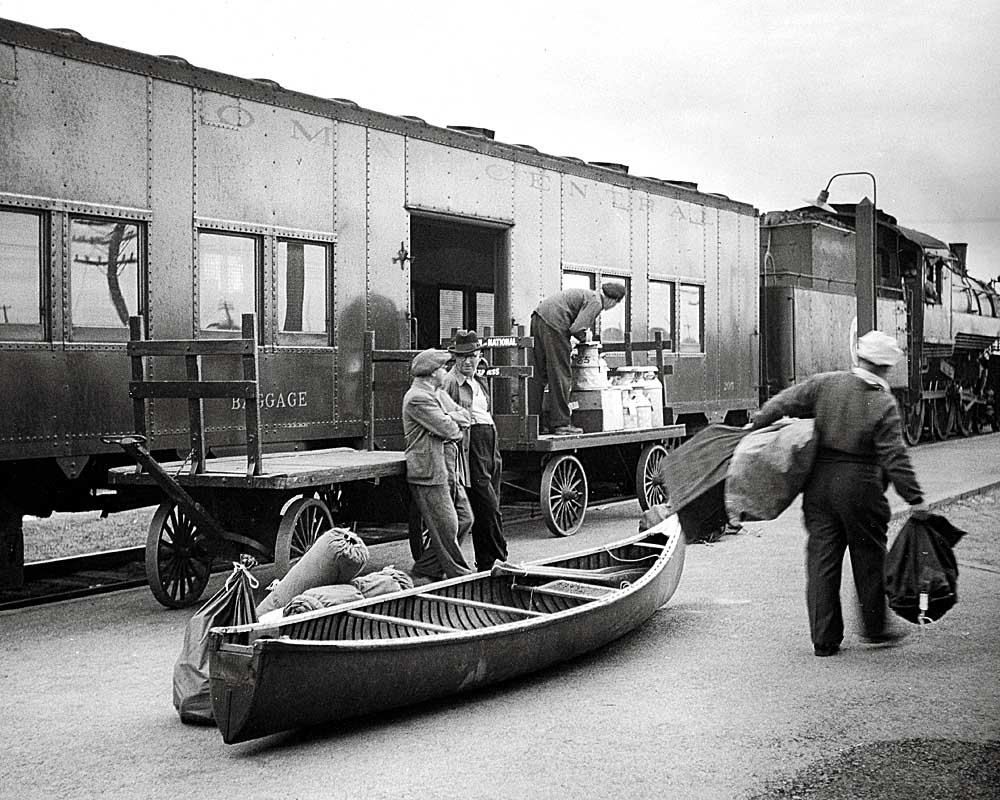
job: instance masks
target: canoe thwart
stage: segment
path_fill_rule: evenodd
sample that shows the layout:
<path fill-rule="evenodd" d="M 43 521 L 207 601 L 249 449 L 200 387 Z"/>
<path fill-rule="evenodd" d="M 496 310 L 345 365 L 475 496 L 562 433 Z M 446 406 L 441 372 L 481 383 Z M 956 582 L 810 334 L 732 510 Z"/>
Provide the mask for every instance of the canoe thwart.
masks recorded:
<path fill-rule="evenodd" d="M 602 586 L 563 579 L 559 579 L 537 586 L 529 586 L 514 584 L 514 589 L 530 593 L 541 594 L 580 600 L 592 600 L 599 599 L 615 591 L 613 587 Z"/>
<path fill-rule="evenodd" d="M 555 579 L 565 579 L 571 581 L 591 583 L 617 588 L 624 582 L 630 582 L 642 576 L 647 571 L 648 567 L 633 568 L 617 566 L 590 569 L 521 565 L 497 561 L 492 568 L 491 575 L 495 577 L 509 576 L 514 577 L 531 577 Z"/>

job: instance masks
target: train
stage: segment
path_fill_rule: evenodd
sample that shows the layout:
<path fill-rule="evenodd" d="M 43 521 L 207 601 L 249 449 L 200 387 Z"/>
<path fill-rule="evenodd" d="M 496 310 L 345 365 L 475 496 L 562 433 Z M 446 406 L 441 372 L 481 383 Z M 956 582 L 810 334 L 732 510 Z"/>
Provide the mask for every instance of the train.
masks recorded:
<path fill-rule="evenodd" d="M 814 371 L 843 367 L 854 290 L 851 207 L 819 217 L 806 210 L 762 214 L 752 204 L 700 189 L 694 181 L 633 175 L 626 164 L 547 154 L 529 145 L 503 143 L 485 126 L 431 124 L 418 117 L 371 111 L 348 99 L 307 96 L 264 78 L 245 79 L 200 68 L 175 55 L 149 55 L 89 40 L 77 32 L 0 20 L 0 368 L 6 411 L 0 419 L 0 586 L 18 581 L 23 562 L 22 515 L 98 509 L 106 513 L 158 502 L 154 492 L 109 490 L 107 472 L 127 459 L 109 439 L 134 432 L 127 339 L 129 317 L 141 316 L 149 339 L 179 340 L 239 337 L 241 314 L 255 313 L 260 365 L 260 411 L 265 451 L 401 445 L 400 401 L 408 379 L 402 366 L 381 368 L 371 432 L 365 414 L 364 332 L 375 331 L 376 347 L 389 350 L 437 346 L 457 327 L 509 335 L 527 327 L 535 304 L 559 288 L 624 283 L 627 301 L 601 317 L 601 340 L 663 336 L 665 422 L 686 424 L 689 431 L 712 422 L 743 425 L 768 395 Z M 910 359 L 893 384 L 906 415 L 908 440 L 997 425 L 999 304 L 995 289 L 966 275 L 962 252 L 879 216 L 878 325 L 899 337 Z M 145 414 L 150 449 L 158 458 L 185 458 L 191 444 L 184 402 L 154 399 Z M 206 435 L 212 455 L 233 454 L 245 446 L 240 399 L 205 401 Z M 149 369 L 159 379 L 183 379 L 183 369 L 153 361 Z M 939 302 L 929 303 L 921 275 L 932 269 Z M 500 397 L 511 413 L 525 413 L 522 397 Z"/>

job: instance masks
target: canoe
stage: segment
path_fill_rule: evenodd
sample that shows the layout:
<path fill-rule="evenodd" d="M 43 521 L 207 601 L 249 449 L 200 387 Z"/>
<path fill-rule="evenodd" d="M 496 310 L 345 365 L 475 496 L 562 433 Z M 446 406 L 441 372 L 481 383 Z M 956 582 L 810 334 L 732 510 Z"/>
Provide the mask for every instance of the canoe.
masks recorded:
<path fill-rule="evenodd" d="M 210 682 L 214 718 L 226 743 L 236 743 L 295 728 L 324 724 L 467 691 L 520 676 L 575 657 L 613 641 L 645 622 L 673 595 L 682 573 L 685 541 L 676 515 L 652 528 L 624 540 L 567 555 L 515 565 L 498 562 L 492 570 L 430 584 L 391 594 L 266 622 L 212 629 L 210 636 Z"/>

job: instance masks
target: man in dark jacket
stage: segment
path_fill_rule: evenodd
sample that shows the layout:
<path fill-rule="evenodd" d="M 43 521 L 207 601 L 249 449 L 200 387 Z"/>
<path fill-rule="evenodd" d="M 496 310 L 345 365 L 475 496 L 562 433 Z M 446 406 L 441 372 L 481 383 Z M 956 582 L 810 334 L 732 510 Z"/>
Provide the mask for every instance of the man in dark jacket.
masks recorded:
<path fill-rule="evenodd" d="M 843 640 L 843 622 L 840 601 L 841 573 L 845 549 L 849 550 L 860 610 L 864 641 L 871 643 L 891 642 L 903 636 L 887 626 L 884 567 L 890 509 L 884 493 L 888 481 L 910 505 L 914 517 L 926 517 L 927 509 L 904 443 L 899 410 L 885 377 L 903 355 L 893 338 L 874 330 L 857 340 L 858 366 L 851 371 L 818 374 L 779 393 L 762 407 L 752 423 L 755 430 L 766 426 L 784 416 L 814 418 L 818 449 L 815 465 L 804 490 L 803 507 L 806 530 L 807 606 L 815 655 L 834 656 Z"/>
<path fill-rule="evenodd" d="M 533 338 L 534 376 L 531 382 L 530 413 L 541 415 L 542 403 L 545 386 L 549 387 L 550 401 L 548 427 L 557 435 L 582 433 L 582 429 L 572 425 L 569 398 L 572 381 L 571 355 L 572 351 L 572 337 L 584 342 L 601 312 L 615 306 L 624 298 L 625 290 L 623 284 L 608 282 L 603 284 L 600 291 L 576 288 L 566 289 L 543 300 L 532 313 L 530 333 Z"/>
<path fill-rule="evenodd" d="M 488 387 L 475 376 L 481 356 L 481 345 L 478 335 L 473 331 L 459 330 L 449 349 L 456 361 L 444 378 L 443 388 L 450 397 L 471 415 L 472 423 L 466 432 L 462 445 L 465 452 L 464 463 L 467 467 L 463 479 L 474 516 L 472 535 L 477 571 L 489 570 L 496 560 L 507 560 L 507 545 L 503 534 L 500 502 L 501 460 L 494 421 L 491 412 Z"/>
<path fill-rule="evenodd" d="M 447 352 L 432 349 L 420 352 L 411 363 L 412 384 L 404 396 L 402 414 L 406 448 L 407 479 L 412 496 L 427 529 L 430 545 L 414 563 L 413 576 L 432 579 L 449 578 L 472 573 L 461 550 L 461 542 L 471 529 L 473 516 L 459 472 L 460 444 L 471 421 L 469 415 L 440 390 L 450 357 Z"/>

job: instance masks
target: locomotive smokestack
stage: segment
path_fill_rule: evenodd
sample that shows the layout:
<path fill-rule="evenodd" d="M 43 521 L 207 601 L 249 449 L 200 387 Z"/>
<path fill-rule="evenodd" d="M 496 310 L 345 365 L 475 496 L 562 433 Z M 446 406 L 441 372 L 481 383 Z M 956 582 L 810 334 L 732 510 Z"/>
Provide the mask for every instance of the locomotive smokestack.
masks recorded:
<path fill-rule="evenodd" d="M 967 271 L 967 255 L 968 243 L 949 243 L 949 247 L 954 255 L 958 260 L 961 271 L 964 275 Z"/>

